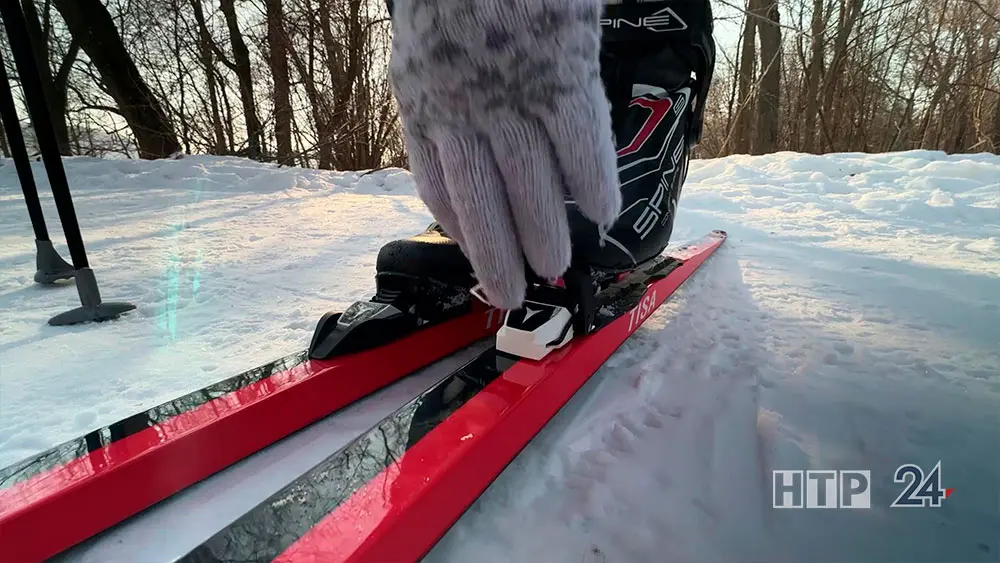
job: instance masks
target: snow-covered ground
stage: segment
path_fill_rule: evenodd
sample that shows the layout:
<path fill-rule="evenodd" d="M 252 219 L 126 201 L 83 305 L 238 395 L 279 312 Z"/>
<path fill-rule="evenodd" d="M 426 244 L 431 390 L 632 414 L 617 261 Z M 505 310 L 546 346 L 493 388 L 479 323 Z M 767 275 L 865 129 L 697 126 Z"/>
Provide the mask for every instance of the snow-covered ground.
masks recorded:
<path fill-rule="evenodd" d="M 46 325 L 47 318 L 80 304 L 73 283 L 44 288 L 33 284 L 34 254 L 31 228 L 11 160 L 0 169 L 0 433 L 0 467 L 90 430 L 307 346 L 320 314 L 371 296 L 376 251 L 386 241 L 420 231 L 430 222 L 404 171 L 368 175 L 276 168 L 241 159 L 189 157 L 174 161 L 108 161 L 90 158 L 66 158 L 67 170 L 87 249 L 105 300 L 128 300 L 139 307 L 124 320 L 103 325 L 55 328 Z M 65 258 L 69 259 L 41 165 L 34 167 L 53 239 Z"/>
<path fill-rule="evenodd" d="M 674 236 L 678 242 L 717 227 L 730 231 L 728 244 L 632 339 L 556 418 L 432 551 L 427 561 L 801 561 L 997 561 L 1000 553 L 1000 156 L 912 152 L 878 155 L 732 157 L 692 163 Z M 68 328 L 47 327 L 45 319 L 76 304 L 74 286 L 35 287 L 30 227 L 10 160 L 0 165 L 0 466 L 10 463 L 96 427 L 305 346 L 320 313 L 370 295 L 375 254 L 383 242 L 421 230 L 430 219 L 402 170 L 367 175 L 278 168 L 238 159 L 188 157 L 177 161 L 137 162 L 71 158 L 66 163 L 84 235 L 105 299 L 133 300 L 140 309 L 116 323 Z M 870 469 L 873 510 L 773 510 L 770 495 L 771 469 Z M 941 508 L 906 510 L 888 507 L 904 486 L 893 482 L 893 471 L 906 462 L 929 469 L 940 459 L 944 486 L 956 490 Z M 54 240 L 66 255 L 40 164 L 35 167 Z"/>

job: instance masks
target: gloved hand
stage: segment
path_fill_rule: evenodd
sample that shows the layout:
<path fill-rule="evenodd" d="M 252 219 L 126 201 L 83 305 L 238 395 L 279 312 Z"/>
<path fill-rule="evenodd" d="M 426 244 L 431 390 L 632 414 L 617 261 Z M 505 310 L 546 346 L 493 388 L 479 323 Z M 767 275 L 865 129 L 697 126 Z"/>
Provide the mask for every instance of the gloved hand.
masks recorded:
<path fill-rule="evenodd" d="M 621 202 L 609 106 L 600 77 L 600 0 L 395 0 L 393 17 L 394 32 L 390 69 L 418 194 L 445 231 L 459 243 L 491 305 L 511 310 L 521 306 L 526 292 L 525 259 L 537 276 L 551 279 L 562 275 L 570 264 L 571 250 L 565 198 L 573 198 L 583 214 L 605 231 L 610 228 L 620 212 Z"/>

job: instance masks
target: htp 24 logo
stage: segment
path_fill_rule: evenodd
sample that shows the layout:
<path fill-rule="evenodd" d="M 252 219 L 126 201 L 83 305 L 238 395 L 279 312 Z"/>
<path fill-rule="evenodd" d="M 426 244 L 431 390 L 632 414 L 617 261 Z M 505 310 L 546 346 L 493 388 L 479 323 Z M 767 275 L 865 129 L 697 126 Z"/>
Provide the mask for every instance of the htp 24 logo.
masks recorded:
<path fill-rule="evenodd" d="M 943 488 L 941 476 L 941 463 L 939 460 L 926 476 L 921 468 L 914 464 L 906 464 L 898 467 L 894 475 L 894 482 L 906 484 L 905 488 L 893 502 L 890 507 L 940 507 L 943 500 L 948 498 L 953 492 L 954 488 Z"/>
<path fill-rule="evenodd" d="M 871 508 L 871 470 L 778 470 L 772 472 L 772 508 L 835 508 L 864 509 Z M 926 475 L 920 467 L 914 464 L 906 464 L 898 467 L 894 474 L 894 482 L 906 485 L 890 506 L 895 507 L 940 507 L 943 500 L 949 497 L 955 489 L 946 489 L 942 485 L 940 460 Z"/>

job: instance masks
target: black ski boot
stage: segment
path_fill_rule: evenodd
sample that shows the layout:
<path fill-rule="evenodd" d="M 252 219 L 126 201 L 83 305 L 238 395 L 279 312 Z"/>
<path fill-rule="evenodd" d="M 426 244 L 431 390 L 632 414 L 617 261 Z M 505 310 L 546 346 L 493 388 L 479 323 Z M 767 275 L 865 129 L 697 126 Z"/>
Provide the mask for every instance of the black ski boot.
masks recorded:
<path fill-rule="evenodd" d="M 523 310 L 509 313 L 498 335 L 498 348 L 513 355 L 537 360 L 568 342 L 575 335 L 585 335 L 602 326 L 600 308 L 626 310 L 637 305 L 649 278 L 669 270 L 672 265 L 661 257 L 673 231 L 674 219 L 692 148 L 700 141 L 705 101 L 714 70 L 715 46 L 712 37 L 712 16 L 708 0 L 632 2 L 606 6 L 602 24 L 601 74 L 612 109 L 612 125 L 615 136 L 623 204 L 621 213 L 610 231 L 602 235 L 571 200 L 567 203 L 572 243 L 572 264 L 558 288 L 532 285 Z"/>
<path fill-rule="evenodd" d="M 636 305 L 646 281 L 671 267 L 661 256 L 670 239 L 675 214 L 692 147 L 700 140 L 705 102 L 714 69 L 715 55 L 709 0 L 670 0 L 621 3 L 606 6 L 602 19 L 601 76 L 612 107 L 612 125 L 616 141 L 624 207 L 615 225 L 604 235 L 580 213 L 573 202 L 567 202 L 573 251 L 572 265 L 557 286 L 548 285 L 529 272 L 529 288 L 524 309 L 509 312 L 497 340 L 497 348 L 517 356 L 538 359 L 567 343 L 575 335 L 586 335 L 602 325 L 600 307 L 625 310 Z M 471 267 L 458 246 L 435 224 L 419 235 L 387 244 L 377 256 L 377 294 L 371 301 L 355 303 L 344 312 L 324 315 L 314 336 L 309 356 L 319 358 L 369 348 L 392 340 L 425 325 L 457 316 L 469 309 L 475 282 Z"/>
<path fill-rule="evenodd" d="M 612 128 L 615 136 L 623 204 L 618 221 L 603 238 L 572 202 L 568 203 L 572 234 L 574 264 L 607 272 L 621 272 L 634 269 L 662 253 L 669 242 L 683 183 L 686 178 L 691 149 L 700 141 L 705 98 L 711 80 L 714 63 L 711 16 L 708 0 L 629 3 L 607 6 L 601 56 L 601 71 L 605 89 L 612 107 Z M 635 28 L 620 23 L 634 21 L 645 24 Z"/>
<path fill-rule="evenodd" d="M 424 232 L 410 238 L 392 241 L 381 248 L 376 263 L 376 295 L 372 301 L 391 304 L 402 308 L 426 322 L 434 322 L 455 316 L 455 309 L 468 304 L 471 297 L 469 291 L 475 284 L 472 268 L 457 243 L 446 235 L 442 227 L 434 222 Z"/>
<path fill-rule="evenodd" d="M 376 294 L 370 301 L 356 301 L 342 313 L 330 312 L 322 317 L 315 331 L 309 351 L 310 358 L 323 359 L 373 348 L 400 338 L 420 328 L 462 315 L 470 310 L 473 298 L 470 291 L 475 283 L 471 267 L 457 243 L 448 237 L 437 223 L 433 223 L 424 232 L 409 238 L 390 242 L 381 248 L 376 261 Z"/>

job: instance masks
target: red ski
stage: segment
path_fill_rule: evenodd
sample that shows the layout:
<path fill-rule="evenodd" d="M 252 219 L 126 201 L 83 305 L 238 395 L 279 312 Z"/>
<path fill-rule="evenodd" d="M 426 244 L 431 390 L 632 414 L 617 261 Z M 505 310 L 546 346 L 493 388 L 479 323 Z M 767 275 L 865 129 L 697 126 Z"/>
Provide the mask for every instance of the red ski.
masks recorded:
<path fill-rule="evenodd" d="M 189 553 L 183 561 L 247 561 L 402 562 L 419 560 L 606 360 L 726 239 L 726 233 L 716 230 L 697 243 L 674 251 L 639 283 L 626 281 L 619 286 L 621 298 L 628 297 L 628 307 L 603 307 L 614 311 L 598 331 L 573 339 L 539 361 L 522 359 L 491 349 L 459 369 Z"/>
<path fill-rule="evenodd" d="M 46 559 L 102 531 L 308 425 L 496 331 L 502 318 L 499 310 L 489 310 L 476 304 L 471 312 L 403 336 L 385 345 L 327 360 L 310 359 L 305 351 L 254 369 L 107 426 L 4 469 L 0 469 L 0 560 L 22 563 Z"/>

